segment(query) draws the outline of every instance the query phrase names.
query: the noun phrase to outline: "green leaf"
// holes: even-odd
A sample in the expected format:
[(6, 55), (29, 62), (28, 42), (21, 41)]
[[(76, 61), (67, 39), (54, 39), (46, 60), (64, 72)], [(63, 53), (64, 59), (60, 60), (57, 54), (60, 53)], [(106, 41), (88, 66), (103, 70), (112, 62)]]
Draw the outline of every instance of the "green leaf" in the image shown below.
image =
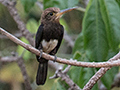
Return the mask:
[[(95, 73), (95, 72), (94, 68), (89, 68), (77, 67), (73, 67), (75, 66), (71, 67), (71, 68), (68, 73), (68, 74), (70, 77), (74, 82), (75, 83), (79, 86), (81, 87), (79, 88), (83, 88), (84, 86), (88, 81)], [(91, 89), (93, 90), (97, 90), (97, 88), (98, 87), (94, 86), (95, 89)], [(76, 79), (76, 77), (77, 77), (77, 78)]]
[(112, 84), (115, 76), (118, 72), (118, 67), (111, 67), (113, 68), (108, 71), (107, 72), (101, 79), (102, 83), (106, 86), (108, 90), (110, 90)]
[(83, 30), (84, 42), (84, 46), (86, 50), (87, 54), (92, 61), (103, 61), (107, 56), (109, 47), (108, 44), (106, 33), (105, 26), (100, 12), (100, 8), (98, 0), (91, 0), (88, 6), (84, 17), (83, 23), (82, 27), (83, 25)]
[(27, 12), (31, 11), (30, 10), (34, 5), (37, 0), (21, 0), (22, 3), (24, 7), (24, 10)]
[(27, 29), (32, 33), (36, 33), (39, 26), (36, 20), (32, 19), (29, 19), (29, 20), (26, 25)]
[(116, 1), (118, 4), (120, 8), (120, 0), (116, 0)]
[[(85, 71), (84, 73), (83, 68), (79, 67), (73, 67), (75, 66), (71, 67), (71, 68), (68, 73), (69, 76), (74, 82), (75, 83), (81, 87), (82, 88), (83, 87), (85, 83), (84, 82), (84, 77)], [(77, 78), (76, 79), (76, 77), (77, 77)]]
[(110, 47), (114, 50), (114, 51), (118, 49), (118, 46), (120, 42), (120, 19), (119, 14), (120, 16), (120, 9), (118, 5), (115, 0), (99, 0), (101, 9), (102, 16), (106, 27), (107, 37), (108, 38)]
[(84, 47), (83, 38), (83, 34), (81, 32), (75, 41), (75, 43), (73, 49), (73, 53), (77, 52), (75, 51), (80, 51), (80, 52), (84, 51)]
[(78, 60), (79, 61), (82, 55), (79, 51), (76, 51), (74, 55), (73, 54), (73, 58)]
[[(19, 55), (19, 56), (23, 53), (24, 53), (23, 57), (26, 61), (27, 60), (30, 58), (31, 54), (29, 51), (20, 46), (17, 47), (17, 52)], [(21, 40), (26, 43), (30, 43), (23, 37), (19, 40)]]

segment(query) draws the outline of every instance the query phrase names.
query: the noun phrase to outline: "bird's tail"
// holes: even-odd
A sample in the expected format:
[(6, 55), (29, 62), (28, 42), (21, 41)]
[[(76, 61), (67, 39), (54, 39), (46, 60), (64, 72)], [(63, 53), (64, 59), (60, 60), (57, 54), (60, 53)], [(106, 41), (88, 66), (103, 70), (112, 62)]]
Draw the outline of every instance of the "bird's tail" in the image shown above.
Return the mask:
[[(39, 62), (38, 71), (37, 72), (36, 81), (37, 85), (43, 85), (45, 83), (47, 76), (48, 62), (47, 60), (39, 60), (42, 61), (46, 61), (44, 62)], [(42, 59), (43, 59), (43, 58), (42, 57)]]

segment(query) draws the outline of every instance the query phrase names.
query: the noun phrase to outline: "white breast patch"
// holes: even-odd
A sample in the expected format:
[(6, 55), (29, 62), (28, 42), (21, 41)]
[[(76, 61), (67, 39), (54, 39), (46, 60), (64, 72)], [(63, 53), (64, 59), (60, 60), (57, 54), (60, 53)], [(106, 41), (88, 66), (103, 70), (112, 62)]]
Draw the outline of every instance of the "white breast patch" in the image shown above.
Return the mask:
[(43, 52), (48, 53), (49, 53), (57, 46), (58, 42), (58, 40), (54, 39), (55, 40), (51, 40), (48, 42), (44, 40), (40, 43), (42, 43), (43, 50), (42, 48)]

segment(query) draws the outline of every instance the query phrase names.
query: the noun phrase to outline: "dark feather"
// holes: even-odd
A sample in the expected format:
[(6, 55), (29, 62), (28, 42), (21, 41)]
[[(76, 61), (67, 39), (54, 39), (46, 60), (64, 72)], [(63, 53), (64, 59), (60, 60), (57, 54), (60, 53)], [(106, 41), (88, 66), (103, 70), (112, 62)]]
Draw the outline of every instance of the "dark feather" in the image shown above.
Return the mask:
[(40, 45), (41, 43), (43, 32), (43, 26), (45, 25), (41, 24), (38, 29), (37, 34), (36, 32), (35, 43), (35, 48), (37, 48), (38, 50), (39, 46), (42, 46)]
[[(47, 75), (48, 64), (47, 60), (42, 60), (47, 62), (43, 63), (39, 63), (38, 69), (37, 73), (36, 80), (37, 85), (43, 85), (45, 83)], [(42, 59), (43, 59), (43, 58), (42, 57)]]

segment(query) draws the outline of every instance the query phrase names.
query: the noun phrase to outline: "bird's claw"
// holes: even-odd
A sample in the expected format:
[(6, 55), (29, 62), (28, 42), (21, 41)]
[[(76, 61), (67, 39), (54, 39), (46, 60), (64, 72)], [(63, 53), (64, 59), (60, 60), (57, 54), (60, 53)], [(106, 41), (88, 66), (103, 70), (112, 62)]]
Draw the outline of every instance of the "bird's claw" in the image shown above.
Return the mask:
[(41, 50), (40, 49), (40, 53), (39, 60), (42, 56), (43, 51)]
[(56, 54), (55, 56), (54, 54), (54, 58), (53, 62), (56, 62), (57, 58)]

